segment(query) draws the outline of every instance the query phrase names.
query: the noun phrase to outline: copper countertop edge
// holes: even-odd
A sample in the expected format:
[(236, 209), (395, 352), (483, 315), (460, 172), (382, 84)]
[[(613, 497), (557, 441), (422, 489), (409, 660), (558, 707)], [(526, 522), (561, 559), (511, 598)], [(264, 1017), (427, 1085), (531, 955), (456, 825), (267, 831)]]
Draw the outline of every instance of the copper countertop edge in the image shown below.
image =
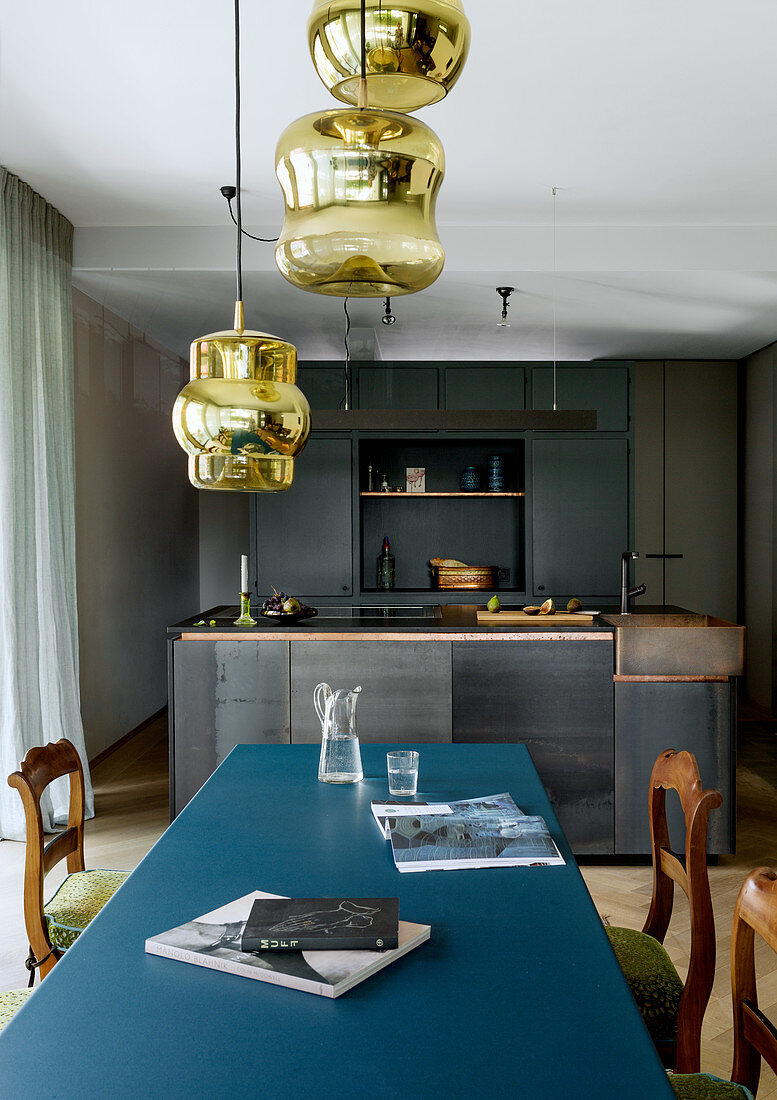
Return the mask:
[(708, 683), (727, 682), (737, 674), (730, 675), (722, 674), (717, 675), (665, 674), (614, 674), (613, 679), (614, 683), (641, 683), (664, 682), (699, 682)]
[(227, 641), (252, 640), (317, 642), (322, 641), (536, 641), (613, 641), (613, 635), (608, 632), (564, 631), (544, 630), (540, 632), (532, 631), (508, 631), (497, 633), (486, 631), (469, 632), (455, 631), (418, 632), (413, 633), (365, 631), (314, 633), (307, 632), (271, 631), (256, 632), (248, 629), (240, 632), (219, 631), (181, 632), (180, 641)]

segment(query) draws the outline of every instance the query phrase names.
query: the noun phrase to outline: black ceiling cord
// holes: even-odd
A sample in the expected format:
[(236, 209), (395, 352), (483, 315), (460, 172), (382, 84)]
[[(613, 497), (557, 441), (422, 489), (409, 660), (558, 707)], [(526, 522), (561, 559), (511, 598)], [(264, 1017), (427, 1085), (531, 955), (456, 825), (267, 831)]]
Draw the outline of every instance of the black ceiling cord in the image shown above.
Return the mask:
[(351, 321), (347, 305), (348, 297), (344, 297), (343, 306), (346, 320), (346, 324), (344, 337), (345, 355), (344, 368), (344, 394), (337, 408), (346, 410), (350, 408), (350, 347), (349, 336), (351, 325)]
[(242, 217), (241, 194), (241, 98), (240, 75), (240, 0), (235, 0), (234, 7), (235, 55), (235, 151), (237, 216), (234, 220), (238, 230), (236, 249), (237, 301), (243, 302), (242, 285)]
[[(238, 224), (232, 208), (232, 201), (236, 195), (236, 188), (230, 184), (220, 187), (220, 191), (227, 201), (230, 214), (235, 225)], [(245, 236), (257, 241), (266, 243), (277, 242), (279, 238), (278, 236), (269, 238), (262, 237), (251, 234), (241, 227), (241, 233)]]
[[(279, 237), (269, 238), (256, 237), (243, 229), (242, 224), (241, 183), (241, 91), (240, 68), (240, 0), (235, 0), (234, 9), (235, 51), (235, 150), (236, 186), (226, 185), (220, 188), (221, 193), (227, 200), (231, 218), (238, 229), (236, 262), (237, 270), (237, 300), (242, 301), (242, 235), (260, 241), (277, 241)], [(237, 217), (232, 210), (232, 198), (236, 199)]]

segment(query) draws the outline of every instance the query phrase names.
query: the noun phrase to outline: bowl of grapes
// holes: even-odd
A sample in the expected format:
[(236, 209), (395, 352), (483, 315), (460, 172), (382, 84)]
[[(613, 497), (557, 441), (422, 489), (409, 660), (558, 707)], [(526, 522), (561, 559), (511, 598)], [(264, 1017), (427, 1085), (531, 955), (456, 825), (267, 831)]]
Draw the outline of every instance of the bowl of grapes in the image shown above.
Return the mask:
[(301, 603), (296, 597), (290, 596), (283, 592), (279, 592), (273, 588), (273, 595), (264, 600), (261, 609), (262, 616), (290, 625), (314, 617), (318, 614), (318, 609)]

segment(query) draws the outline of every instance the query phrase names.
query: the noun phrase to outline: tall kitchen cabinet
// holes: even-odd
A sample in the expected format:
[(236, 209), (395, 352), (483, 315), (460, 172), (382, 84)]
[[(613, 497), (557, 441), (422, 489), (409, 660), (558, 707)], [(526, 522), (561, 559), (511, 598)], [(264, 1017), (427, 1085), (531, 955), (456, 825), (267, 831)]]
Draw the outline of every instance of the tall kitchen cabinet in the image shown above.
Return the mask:
[(644, 602), (672, 604), (737, 621), (737, 364), (733, 361), (656, 361), (635, 364), (635, 547), (640, 553), (633, 575), (648, 586)]
[[(531, 506), (533, 603), (551, 596), (562, 602), (572, 596), (608, 602), (618, 599), (620, 561), (623, 551), (631, 547), (631, 390), (629, 365), (617, 363), (559, 364), (556, 374), (557, 409), (596, 409), (598, 430), (594, 433), (534, 433), (530, 445), (530, 462)], [(536, 365), (531, 372), (531, 401), (534, 409), (553, 408), (553, 367)]]
[(350, 438), (324, 437), (312, 435), (297, 465), (293, 485), (281, 494), (255, 494), (251, 504), (251, 555), (259, 591), (263, 596), (271, 591), (271, 585), (290, 594), (308, 597), (353, 597), (352, 528), (352, 442)]

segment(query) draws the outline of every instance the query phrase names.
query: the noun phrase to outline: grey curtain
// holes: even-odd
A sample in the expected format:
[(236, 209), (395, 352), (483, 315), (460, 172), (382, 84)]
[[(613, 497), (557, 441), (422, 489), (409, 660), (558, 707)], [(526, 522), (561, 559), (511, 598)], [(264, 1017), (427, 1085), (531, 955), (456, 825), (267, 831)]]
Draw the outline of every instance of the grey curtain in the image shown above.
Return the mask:
[[(87, 778), (87, 815), (94, 815), (80, 712), (75, 557), (75, 500), (72, 305), (71, 298), (72, 224), (19, 178), (0, 167), (2, 194), (0, 213), (0, 836), (24, 840), (24, 820), (19, 794), (4, 782), (30, 747), (67, 737), (80, 751)], [(48, 828), (67, 819), (68, 782), (64, 779), (52, 784), (44, 812), (44, 823)]]

